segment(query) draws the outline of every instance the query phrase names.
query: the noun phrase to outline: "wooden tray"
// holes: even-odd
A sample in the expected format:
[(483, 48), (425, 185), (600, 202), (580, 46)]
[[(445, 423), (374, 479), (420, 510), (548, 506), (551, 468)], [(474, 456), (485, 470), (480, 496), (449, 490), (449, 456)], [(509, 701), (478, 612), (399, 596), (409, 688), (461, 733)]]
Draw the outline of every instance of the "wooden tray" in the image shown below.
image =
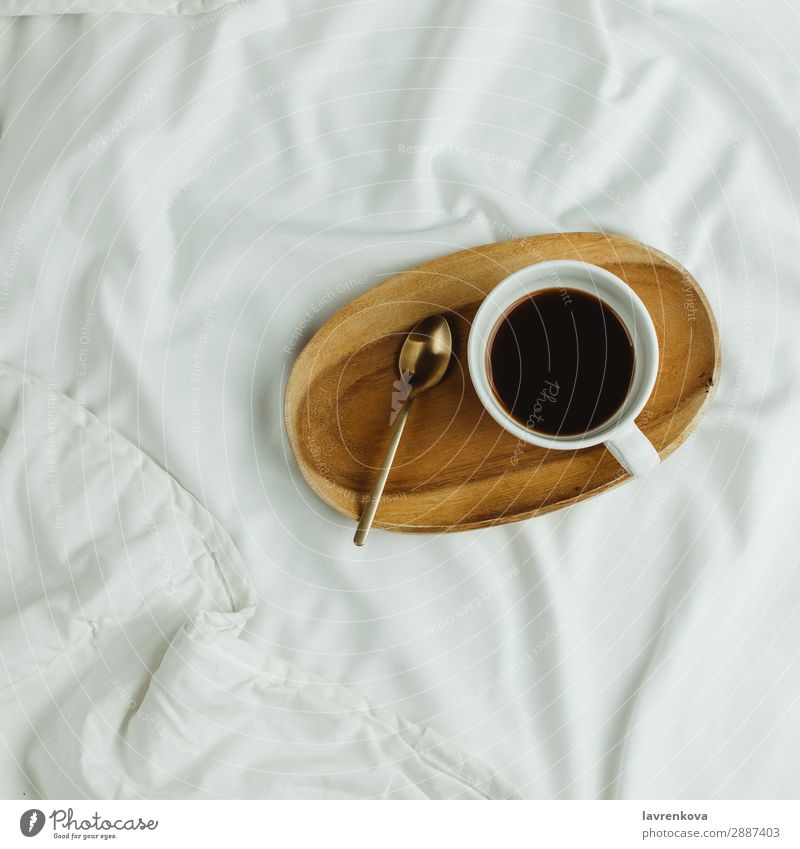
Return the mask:
[(550, 450), (520, 443), (492, 420), (475, 395), (467, 369), (466, 344), (472, 318), (486, 293), (516, 269), (545, 259), (576, 259), (603, 266), (634, 287), (653, 317), (660, 346), (660, 368), (654, 391), (637, 422), (664, 458), (677, 448), (697, 425), (716, 388), (720, 367), (718, 331), (706, 297), (690, 274), (670, 257), (637, 241), (618, 235), (595, 233), (563, 233), (497, 243), (448, 255), (391, 278), (359, 297), (335, 314), (314, 336), (295, 362), (286, 390), (285, 417), (290, 442), (304, 477), (319, 496), (346, 516), (356, 519), (388, 440), (398, 352), (407, 331), (425, 315), (447, 312), (454, 335), (454, 360), (443, 382), (415, 402), (376, 519), (375, 526), (405, 532), (457, 531), (516, 521), (585, 500), (629, 478), (603, 446), (571, 452)]

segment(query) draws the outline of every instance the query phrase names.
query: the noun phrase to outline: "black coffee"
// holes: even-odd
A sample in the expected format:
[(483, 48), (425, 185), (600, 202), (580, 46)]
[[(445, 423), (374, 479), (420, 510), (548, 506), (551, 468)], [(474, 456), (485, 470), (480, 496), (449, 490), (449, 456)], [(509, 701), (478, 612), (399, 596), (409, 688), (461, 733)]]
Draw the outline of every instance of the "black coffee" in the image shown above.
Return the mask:
[(585, 433), (603, 424), (619, 410), (629, 391), (634, 367), (633, 347), (626, 329), (614, 311), (597, 298), (575, 290), (556, 288), (537, 292), (520, 300), (509, 309), (496, 329), (489, 345), (488, 359), (491, 385), (502, 406), (519, 422), (530, 429), (548, 435), (573, 436)]

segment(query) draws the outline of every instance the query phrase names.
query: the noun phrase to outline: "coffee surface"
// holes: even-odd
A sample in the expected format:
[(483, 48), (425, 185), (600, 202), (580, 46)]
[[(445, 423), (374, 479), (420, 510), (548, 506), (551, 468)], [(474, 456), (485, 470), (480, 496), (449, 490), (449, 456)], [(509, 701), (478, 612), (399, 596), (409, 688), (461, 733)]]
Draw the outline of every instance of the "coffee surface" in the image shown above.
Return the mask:
[(496, 397), (513, 418), (531, 430), (547, 435), (576, 436), (602, 425), (618, 411), (628, 394), (634, 370), (634, 352), (628, 332), (615, 312), (598, 298), (573, 289), (556, 288), (539, 291), (516, 302), (499, 323), (490, 341), (488, 355), (490, 381)]

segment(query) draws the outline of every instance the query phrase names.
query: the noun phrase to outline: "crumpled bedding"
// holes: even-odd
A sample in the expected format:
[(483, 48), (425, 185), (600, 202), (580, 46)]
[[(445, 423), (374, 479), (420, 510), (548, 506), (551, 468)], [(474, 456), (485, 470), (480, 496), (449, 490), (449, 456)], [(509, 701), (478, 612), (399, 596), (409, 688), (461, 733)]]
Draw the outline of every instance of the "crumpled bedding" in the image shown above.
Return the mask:
[(3, 556), (0, 632), (3, 648), (3, 677), (0, 683), (0, 731), (5, 745), (0, 758), (0, 794), (4, 797), (107, 798), (508, 798), (515, 795), (476, 760), (467, 761), (432, 729), (414, 726), (388, 710), (374, 708), (348, 688), (315, 677), (242, 641), (240, 635), (256, 604), (240, 559), (226, 532), (186, 491), (130, 443), (48, 385), (0, 367), (0, 502), (2, 506)]
[[(81, 792), (195, 795), (213, 790), (176, 724), (164, 723), (179, 768), (173, 778), (154, 773), (96, 725), (122, 730), (126, 698), (167, 705), (156, 673), (153, 691), (128, 693), (127, 677), (141, 682), (213, 632), (194, 613), (209, 610), (216, 623), (251, 606), (236, 638), (257, 654), (331, 682), (418, 728), (430, 727), (520, 796), (551, 798), (795, 798), (800, 791), (795, 761), (799, 723), (798, 373), (800, 153), (796, 55), (798, 19), (786, 5), (652, 0), (636, 6), (612, 0), (411, 3), (234, 3), (206, 16), (67, 15), (4, 19), (0, 28), (0, 359), (68, 396), (150, 457), (220, 522), (199, 534), (176, 515), (162, 532), (167, 546), (189, 545), (191, 568), (153, 612), (135, 616), (138, 647), (110, 671), (95, 663), (99, 717), (87, 726), (100, 744), (85, 750), (66, 727), (83, 726), (87, 700), (80, 687), (50, 702), (41, 676), (23, 679), (31, 693), (3, 713), (9, 795), (50, 775), (77, 773), (81, 759), (116, 744), (126, 767), (108, 778), (97, 769)], [(293, 460), (282, 425), (282, 389), (299, 348), (333, 311), (387, 276), (453, 250), (528, 234), (578, 230), (613, 230), (652, 244), (683, 262), (705, 290), (719, 323), (724, 366), (715, 402), (693, 436), (652, 475), (570, 509), (523, 523), (462, 534), (411, 536), (374, 531), (363, 552), (352, 547), (352, 526), (309, 492)], [(116, 528), (112, 505), (133, 495), (135, 572), (122, 564), (106, 592), (89, 530), (81, 544), (86, 582), (45, 584), (22, 542), (9, 542), (19, 601), (38, 641), (3, 638), (3, 660), (19, 672), (53, 656), (61, 639), (92, 658), (88, 622), (144, 604), (142, 592), (164, 582), (141, 511), (139, 472), (113, 474), (109, 451), (91, 451), (70, 460), (108, 483), (92, 525)], [(26, 479), (18, 468), (13, 499), (2, 501), (3, 527), (26, 529), (29, 502), (43, 510), (53, 500), (47, 475)], [(251, 601), (226, 602), (202, 540), (229, 551), (223, 527), (239, 553)], [(240, 716), (241, 703), (209, 692), (203, 715), (209, 757), (219, 757), (212, 735)], [(327, 771), (305, 750), (316, 793), (346, 791), (335, 746)], [(222, 791), (231, 796), (251, 789), (251, 750), (237, 748)], [(46, 563), (63, 554), (49, 520), (34, 535)], [(142, 752), (160, 746), (159, 729), (130, 723)], [(372, 796), (420, 779), (418, 774), (379, 783)], [(419, 745), (399, 735), (392, 763)], [(268, 751), (281, 764), (293, 749), (276, 743)], [(13, 614), (18, 602), (6, 593), (1, 603)], [(450, 784), (429, 795), (457, 795)]]
[(198, 16), (195, 26), (207, 25), (225, 13), (222, 9), (232, 0), (0, 0), (0, 15), (26, 16), (30, 15), (97, 14), (120, 13), (146, 15), (194, 15)]

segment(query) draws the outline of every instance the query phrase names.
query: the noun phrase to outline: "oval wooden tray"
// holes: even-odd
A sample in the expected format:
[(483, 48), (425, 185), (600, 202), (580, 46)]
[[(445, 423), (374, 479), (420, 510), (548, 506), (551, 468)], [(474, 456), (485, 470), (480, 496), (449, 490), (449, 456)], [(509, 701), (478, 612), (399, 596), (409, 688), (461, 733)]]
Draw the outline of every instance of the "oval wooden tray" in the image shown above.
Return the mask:
[(285, 396), (285, 417), (290, 442), (303, 475), (320, 498), (345, 515), (356, 519), (388, 440), (398, 353), (406, 332), (425, 315), (447, 313), (454, 333), (454, 359), (443, 383), (415, 401), (376, 519), (375, 526), (405, 532), (456, 531), (515, 521), (564, 507), (598, 494), (629, 478), (603, 446), (573, 452), (554, 451), (519, 443), (487, 415), (472, 388), (466, 364), (466, 344), (472, 318), (486, 293), (514, 270), (542, 260), (560, 258), (577, 259), (599, 265), (618, 275), (636, 290), (653, 316), (660, 347), (660, 367), (655, 389), (637, 422), (664, 458), (677, 448), (697, 425), (716, 388), (720, 366), (718, 331), (705, 295), (687, 271), (667, 255), (625, 236), (599, 233), (563, 233), (497, 243), (448, 255), (395, 276), (352, 301), (325, 323), (299, 355), (291, 373)]

